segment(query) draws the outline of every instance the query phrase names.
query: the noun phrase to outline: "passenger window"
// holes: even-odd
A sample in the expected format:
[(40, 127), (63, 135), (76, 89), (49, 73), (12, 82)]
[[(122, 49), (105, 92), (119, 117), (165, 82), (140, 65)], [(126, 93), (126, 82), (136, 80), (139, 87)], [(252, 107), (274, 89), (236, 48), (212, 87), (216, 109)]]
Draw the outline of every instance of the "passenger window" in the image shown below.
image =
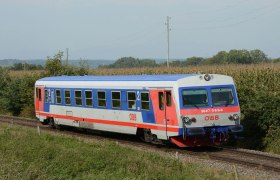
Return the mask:
[(136, 107), (136, 93), (134, 92), (128, 92), (127, 95), (128, 109), (134, 109), (135, 111)]
[(56, 90), (56, 104), (61, 104), (62, 103), (61, 100), (61, 90)]
[(171, 105), (172, 107), (172, 100), (171, 91), (167, 91), (166, 94), (166, 106), (170, 107)]
[(112, 108), (121, 108), (121, 93), (119, 92), (112, 92)]
[(98, 96), (98, 107), (106, 107), (106, 92), (104, 91), (99, 91), (97, 92)]
[(45, 89), (45, 95), (44, 93), (45, 97), (45, 103), (48, 103), (49, 102), (48, 91), (49, 90)]
[(164, 93), (163, 92), (159, 92), (158, 95), (159, 104), (159, 108), (160, 110), (164, 110)]
[(65, 103), (67, 105), (71, 105), (71, 95), (70, 90), (66, 90), (64, 91)]
[(141, 109), (144, 110), (149, 110), (150, 109), (149, 94), (148, 92), (141, 92)]
[(92, 91), (88, 90), (85, 91), (85, 96), (86, 106), (93, 106), (93, 100)]
[(77, 90), (76, 92), (75, 90), (75, 102), (77, 106), (82, 106), (82, 91), (81, 90)]

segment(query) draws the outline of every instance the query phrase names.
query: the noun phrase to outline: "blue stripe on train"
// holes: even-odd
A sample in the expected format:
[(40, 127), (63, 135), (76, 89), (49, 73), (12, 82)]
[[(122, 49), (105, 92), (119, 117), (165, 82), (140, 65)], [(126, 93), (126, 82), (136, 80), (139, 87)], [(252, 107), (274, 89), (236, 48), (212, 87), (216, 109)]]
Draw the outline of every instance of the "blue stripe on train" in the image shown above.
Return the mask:
[[(50, 105), (56, 105), (76, 107), (91, 108), (101, 109), (116, 110), (141, 112), (142, 116), (143, 122), (148, 123), (155, 123), (154, 111), (153, 108), (152, 103), (152, 99), (150, 99), (150, 110), (141, 110), (141, 96), (137, 97), (136, 104), (136, 109), (134, 110), (128, 109), (127, 98), (127, 93), (128, 91), (143, 92), (150, 92), (147, 90), (135, 90), (137, 89), (131, 90), (107, 89), (98, 89), (70, 88), (46, 88), (48, 91), (48, 101), (45, 101), (44, 106), (44, 112), (49, 112)], [(112, 101), (111, 92), (114, 91), (120, 91), (121, 93), (121, 108), (112, 108)], [(98, 107), (97, 102), (98, 104), (97, 91), (105, 91), (106, 93), (106, 107)], [(85, 90), (91, 90), (93, 93), (93, 106), (89, 107), (85, 105)], [(76, 90), (81, 90), (82, 92), (82, 106), (79, 106), (75, 105), (75, 101), (74, 92)], [(66, 105), (65, 103), (64, 90), (70, 90), (71, 94), (71, 105)], [(61, 104), (56, 104), (56, 90), (60, 90), (61, 98)], [(51, 91), (53, 91), (53, 99), (51, 96)]]

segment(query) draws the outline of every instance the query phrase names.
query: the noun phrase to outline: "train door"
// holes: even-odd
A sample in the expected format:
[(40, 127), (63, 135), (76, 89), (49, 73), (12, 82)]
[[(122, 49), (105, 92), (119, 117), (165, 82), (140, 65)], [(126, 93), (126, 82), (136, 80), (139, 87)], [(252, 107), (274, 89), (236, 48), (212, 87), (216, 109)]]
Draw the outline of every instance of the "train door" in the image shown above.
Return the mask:
[(174, 103), (172, 103), (172, 91), (170, 90), (159, 90), (158, 93), (158, 107), (159, 109), (158, 116), (161, 120), (162, 124), (164, 124), (166, 129), (166, 135), (168, 138), (168, 125), (173, 125), (174, 117)]
[(44, 87), (36, 87), (36, 92), (35, 105), (35, 109), (36, 111), (40, 111), (40, 112), (44, 111)]

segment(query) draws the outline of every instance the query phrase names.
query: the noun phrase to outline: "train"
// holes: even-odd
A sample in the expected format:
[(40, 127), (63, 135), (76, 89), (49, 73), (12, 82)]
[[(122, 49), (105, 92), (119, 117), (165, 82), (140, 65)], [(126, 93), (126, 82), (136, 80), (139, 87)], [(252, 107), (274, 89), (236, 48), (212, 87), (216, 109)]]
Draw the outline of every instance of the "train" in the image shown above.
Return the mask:
[(86, 129), (136, 135), (145, 141), (156, 144), (167, 143), (171, 143), (181, 147), (193, 147), (202, 146), (221, 145), (227, 142), (233, 137), (238, 135), (243, 131), (243, 127), (240, 123), (240, 108), (236, 89), (233, 78), (229, 76), (217, 74), (162, 74), (158, 75), (134, 75), (112, 76), (61, 76), (47, 77), (37, 80), (35, 84), (35, 111), (37, 119), (44, 124), (48, 124), (54, 127), (69, 126)]

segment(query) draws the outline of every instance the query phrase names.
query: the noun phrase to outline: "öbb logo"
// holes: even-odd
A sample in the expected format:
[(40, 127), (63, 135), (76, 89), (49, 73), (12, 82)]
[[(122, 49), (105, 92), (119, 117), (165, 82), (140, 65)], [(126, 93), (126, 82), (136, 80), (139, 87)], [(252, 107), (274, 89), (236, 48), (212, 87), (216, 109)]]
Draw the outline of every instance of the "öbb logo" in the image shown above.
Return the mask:
[(137, 119), (137, 117), (135, 113), (130, 113), (129, 115), (129, 119), (132, 121), (136, 121)]
[(215, 115), (211, 116), (205, 116), (205, 121), (207, 121), (211, 120), (211, 121), (215, 120), (219, 120), (219, 116), (218, 115)]

